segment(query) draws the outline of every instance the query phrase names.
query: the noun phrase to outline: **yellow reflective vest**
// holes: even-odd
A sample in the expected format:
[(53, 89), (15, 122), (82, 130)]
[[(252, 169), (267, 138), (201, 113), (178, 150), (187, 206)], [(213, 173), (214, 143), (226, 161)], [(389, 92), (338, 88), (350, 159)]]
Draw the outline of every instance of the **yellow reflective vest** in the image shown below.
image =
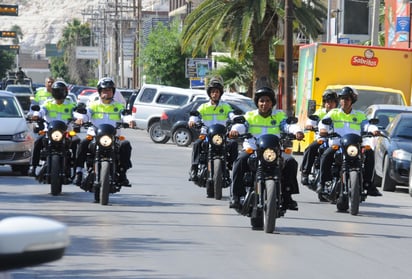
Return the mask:
[(248, 128), (248, 132), (252, 134), (256, 137), (260, 137), (261, 135), (268, 134), (280, 135), (284, 128), (285, 122), (287, 116), (285, 112), (281, 110), (273, 110), (271, 116), (265, 118), (258, 113), (258, 110), (254, 110), (246, 113), (245, 118), (247, 122)]

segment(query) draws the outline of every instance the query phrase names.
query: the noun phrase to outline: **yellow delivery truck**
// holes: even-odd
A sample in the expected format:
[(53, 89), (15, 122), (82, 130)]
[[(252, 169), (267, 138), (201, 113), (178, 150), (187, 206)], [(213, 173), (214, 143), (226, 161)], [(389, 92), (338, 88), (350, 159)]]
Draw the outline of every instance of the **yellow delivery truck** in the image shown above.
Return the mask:
[[(296, 115), (299, 119), (299, 123), (303, 126), (307, 120), (307, 116), (313, 114), (322, 104), (322, 95), (325, 89), (335, 89), (337, 92), (346, 85), (356, 89), (359, 95), (353, 108), (364, 111), (371, 104), (388, 104), (411, 105), (412, 65), (412, 51), (408, 49), (399, 49), (356, 45), (321, 43), (300, 46), (295, 111)], [(305, 134), (305, 142), (294, 142), (294, 152), (303, 152), (307, 145), (315, 139), (312, 131)]]

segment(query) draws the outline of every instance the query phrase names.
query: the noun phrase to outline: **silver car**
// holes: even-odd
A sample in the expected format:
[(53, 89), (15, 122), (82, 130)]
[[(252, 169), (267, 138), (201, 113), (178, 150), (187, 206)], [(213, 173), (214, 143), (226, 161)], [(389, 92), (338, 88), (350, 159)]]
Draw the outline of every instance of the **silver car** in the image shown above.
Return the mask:
[(2, 124), (0, 126), (0, 165), (10, 165), (13, 171), (19, 172), (23, 175), (27, 175), (28, 173), (34, 138), (29, 126), (26, 121), (23, 111), (16, 97), (12, 92), (2, 91), (0, 89), (0, 120)]

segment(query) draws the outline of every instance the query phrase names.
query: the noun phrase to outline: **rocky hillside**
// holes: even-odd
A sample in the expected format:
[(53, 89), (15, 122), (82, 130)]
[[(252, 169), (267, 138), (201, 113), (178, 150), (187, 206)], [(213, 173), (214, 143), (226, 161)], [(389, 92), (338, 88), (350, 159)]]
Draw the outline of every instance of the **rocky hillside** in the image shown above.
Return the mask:
[[(19, 16), (0, 16), (0, 22), (1, 30), (8, 30), (12, 25), (19, 25), (23, 32), (23, 38), (20, 44), (21, 51), (28, 53), (35, 53), (39, 52), (44, 53), (45, 44), (53, 43), (57, 43), (61, 36), (62, 31), (69, 21), (70, 23), (75, 17), (83, 21), (83, 14), (88, 10), (92, 8), (98, 8), (100, 3), (114, 2), (114, 0), (25, 0), (1, 0), (2, 4), (19, 4)], [(0, 44), (12, 44), (11, 39), (0, 38)], [(158, 1), (148, 0), (143, 0), (142, 3), (143, 8), (150, 4)]]

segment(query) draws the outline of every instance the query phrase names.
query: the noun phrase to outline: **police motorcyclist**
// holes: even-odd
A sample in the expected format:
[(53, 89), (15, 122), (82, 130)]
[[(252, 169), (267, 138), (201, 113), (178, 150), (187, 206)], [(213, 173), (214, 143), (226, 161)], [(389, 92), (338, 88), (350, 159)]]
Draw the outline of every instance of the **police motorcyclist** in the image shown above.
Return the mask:
[[(255, 92), (254, 101), (258, 109), (248, 112), (244, 115), (246, 122), (245, 124), (234, 124), (230, 133), (233, 136), (246, 133), (246, 129), (256, 138), (265, 134), (273, 134), (280, 136), (281, 131), (295, 134), (298, 140), (302, 140), (304, 135), (299, 126), (295, 124), (291, 125), (286, 123), (287, 117), (286, 113), (281, 110), (272, 109), (276, 104), (274, 91), (268, 87), (261, 87)], [(244, 151), (248, 148), (256, 149), (256, 144), (254, 139), (246, 139), (243, 145), (244, 150), (239, 154), (233, 165), (232, 194), (232, 199), (230, 205), (231, 208), (238, 208), (240, 204), (240, 198), (246, 194), (245, 186), (243, 183), (245, 173), (250, 170), (247, 162), (250, 154)], [(297, 202), (292, 199), (291, 195), (299, 193), (297, 178), (298, 164), (296, 160), (291, 156), (285, 156), (284, 167), (283, 166), (281, 181), (284, 202), (283, 206), (287, 209), (294, 210), (298, 209)]]
[[(228, 104), (220, 100), (223, 94), (224, 94), (223, 81), (220, 77), (212, 77), (207, 87), (207, 93), (210, 99), (210, 101), (199, 106), (197, 110), (199, 112), (199, 116), (190, 116), (188, 123), (189, 127), (193, 128), (201, 119), (207, 130), (208, 126), (218, 123), (225, 125), (227, 120), (232, 118), (234, 115), (232, 107)], [(193, 144), (192, 148), (191, 167), (189, 180), (193, 181), (197, 181), (198, 166), (200, 158), (200, 154), (203, 147), (203, 140), (197, 139)], [(227, 145), (228, 149), (227, 151), (229, 155), (227, 159), (228, 167), (231, 168), (231, 165), (237, 156), (238, 150), (238, 145), (236, 141), (232, 140), (228, 140)], [(202, 129), (201, 133), (206, 133), (206, 130)]]
[[(75, 116), (77, 119), (75, 123), (81, 125), (84, 123), (90, 121), (95, 126), (102, 124), (109, 124), (116, 127), (116, 122), (121, 122), (128, 123), (130, 128), (134, 128), (135, 124), (131, 115), (122, 115), (122, 111), (125, 109), (124, 105), (113, 100), (116, 90), (114, 81), (110, 77), (105, 77), (98, 80), (97, 88), (100, 99), (89, 104), (87, 108), (87, 113), (85, 114), (76, 113)], [(132, 167), (131, 159), (131, 152), (132, 148), (130, 142), (125, 140), (121, 142), (119, 152), (120, 157), (119, 164), (119, 183), (124, 186), (129, 185), (129, 182), (126, 175), (127, 170)], [(94, 154), (94, 145), (92, 145), (90, 139), (85, 138), (81, 141), (77, 155), (76, 168), (76, 178), (75, 183), (78, 187), (82, 185), (83, 173), (83, 169), (87, 156), (88, 151), (92, 154)]]
[(52, 98), (52, 86), (55, 81), (53, 77), (50, 76), (45, 79), (45, 87), (40, 89), (36, 91), (34, 98), (32, 101), (31, 105), (41, 105), (48, 99)]
[[(325, 115), (323, 119), (330, 118), (335, 132), (342, 136), (349, 133), (354, 133), (360, 135), (361, 131), (370, 132), (375, 136), (379, 135), (378, 127), (369, 124), (366, 116), (363, 112), (354, 110), (351, 106), (357, 101), (358, 95), (351, 87), (346, 86), (339, 92), (340, 108), (333, 109)], [(318, 183), (316, 191), (319, 193), (324, 191), (326, 181), (330, 181), (332, 179), (331, 168), (336, 150), (330, 147), (321, 155), (320, 168), (320, 182)], [(365, 150), (364, 173), (364, 187), (367, 191), (367, 195), (372, 196), (380, 196), (382, 195), (371, 182), (374, 165), (374, 159), (373, 150)], [(319, 132), (321, 136), (327, 134), (331, 127), (320, 122), (319, 125)]]
[[(310, 130), (317, 126), (320, 119), (321, 119), (332, 109), (336, 108), (338, 104), (338, 96), (336, 92), (332, 90), (328, 89), (323, 92), (322, 98), (322, 108), (320, 108), (312, 115), (318, 116), (319, 120), (318, 121), (308, 119), (305, 126), (305, 129)], [(315, 158), (318, 153), (319, 145), (317, 139), (307, 147), (304, 152), (300, 169), (301, 173), (301, 181), (303, 185), (309, 185), (308, 176), (311, 171)], [(318, 133), (316, 137), (318, 138)]]
[[(72, 102), (67, 101), (66, 98), (68, 91), (67, 85), (62, 81), (55, 81), (51, 86), (51, 94), (52, 98), (47, 99), (40, 107), (40, 111), (30, 111), (28, 116), (31, 120), (36, 121), (43, 118), (48, 122), (55, 120), (61, 120), (67, 122), (68, 120), (73, 118), (73, 114), (76, 104)], [(31, 161), (31, 167), (29, 173), (32, 176), (36, 176), (36, 167), (39, 165), (41, 148), (43, 148), (43, 143), (44, 135), (38, 137), (35, 141)], [(77, 146), (80, 141), (80, 139), (76, 136), (72, 138), (72, 143), (71, 147), (74, 157), (76, 154)]]

